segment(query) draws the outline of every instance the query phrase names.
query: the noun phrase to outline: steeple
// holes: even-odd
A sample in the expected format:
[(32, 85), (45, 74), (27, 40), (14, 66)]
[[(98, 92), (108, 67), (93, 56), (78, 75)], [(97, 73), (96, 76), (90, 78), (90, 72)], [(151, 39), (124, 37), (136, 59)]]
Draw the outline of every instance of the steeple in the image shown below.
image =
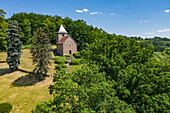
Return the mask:
[(68, 33), (63, 26), (64, 25), (61, 25), (59, 30), (57, 34), (57, 36), (56, 43), (60, 41), (63, 37), (68, 36)]
[(64, 25), (61, 25), (59, 30), (58, 33), (65, 34), (67, 34), (67, 32), (63, 26)]

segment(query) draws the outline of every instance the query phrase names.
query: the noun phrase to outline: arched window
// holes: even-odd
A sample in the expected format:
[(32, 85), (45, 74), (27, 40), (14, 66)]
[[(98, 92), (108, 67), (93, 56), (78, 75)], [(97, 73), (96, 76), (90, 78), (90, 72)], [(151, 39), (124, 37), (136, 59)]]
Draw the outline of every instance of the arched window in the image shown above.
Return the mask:
[(72, 54), (72, 52), (73, 51), (69, 50), (69, 54)]

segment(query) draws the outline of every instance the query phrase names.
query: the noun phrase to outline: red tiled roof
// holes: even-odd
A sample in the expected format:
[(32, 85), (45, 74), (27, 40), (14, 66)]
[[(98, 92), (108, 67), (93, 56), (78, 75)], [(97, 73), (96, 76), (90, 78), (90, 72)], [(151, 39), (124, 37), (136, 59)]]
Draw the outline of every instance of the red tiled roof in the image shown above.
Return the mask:
[(58, 44), (63, 44), (65, 41), (69, 36), (65, 36), (58, 42), (56, 43)]

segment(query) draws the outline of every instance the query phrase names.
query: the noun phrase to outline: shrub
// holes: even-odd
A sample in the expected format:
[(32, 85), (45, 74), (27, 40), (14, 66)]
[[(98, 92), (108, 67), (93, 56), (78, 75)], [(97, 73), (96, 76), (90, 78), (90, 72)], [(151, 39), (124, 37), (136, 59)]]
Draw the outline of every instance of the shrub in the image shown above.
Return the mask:
[(23, 44), (22, 49), (30, 49), (31, 47), (31, 45), (24, 45)]
[(68, 66), (65, 65), (56, 65), (55, 68), (57, 71), (66, 71), (66, 67)]
[(66, 57), (60, 57), (62, 56), (54, 58), (55, 62), (55, 63), (60, 64), (68, 63), (68, 60), (67, 62)]
[(0, 113), (10, 113), (10, 112), (12, 109), (12, 105), (9, 103), (1, 103), (0, 106)]
[(62, 68), (61, 65), (57, 65), (56, 64), (55, 69), (57, 69), (57, 70)]
[(73, 53), (73, 56), (76, 58), (81, 58), (81, 56), (80, 52), (75, 52), (77, 53)]
[(62, 68), (67, 68), (67, 65), (63, 64), (65, 65), (61, 65)]
[(71, 57), (71, 55), (69, 54), (64, 56), (67, 58)]
[(70, 64), (73, 65), (77, 65), (81, 64), (81, 59), (72, 59)]

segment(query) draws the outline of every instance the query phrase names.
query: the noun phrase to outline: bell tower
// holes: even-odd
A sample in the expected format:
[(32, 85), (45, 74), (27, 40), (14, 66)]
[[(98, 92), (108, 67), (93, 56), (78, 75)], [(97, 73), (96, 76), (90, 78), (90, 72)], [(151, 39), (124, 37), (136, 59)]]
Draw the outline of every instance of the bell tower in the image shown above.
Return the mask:
[(68, 36), (68, 34), (64, 27), (62, 26), (64, 25), (61, 25), (59, 30), (57, 34), (57, 36), (56, 43), (60, 41), (64, 36)]

